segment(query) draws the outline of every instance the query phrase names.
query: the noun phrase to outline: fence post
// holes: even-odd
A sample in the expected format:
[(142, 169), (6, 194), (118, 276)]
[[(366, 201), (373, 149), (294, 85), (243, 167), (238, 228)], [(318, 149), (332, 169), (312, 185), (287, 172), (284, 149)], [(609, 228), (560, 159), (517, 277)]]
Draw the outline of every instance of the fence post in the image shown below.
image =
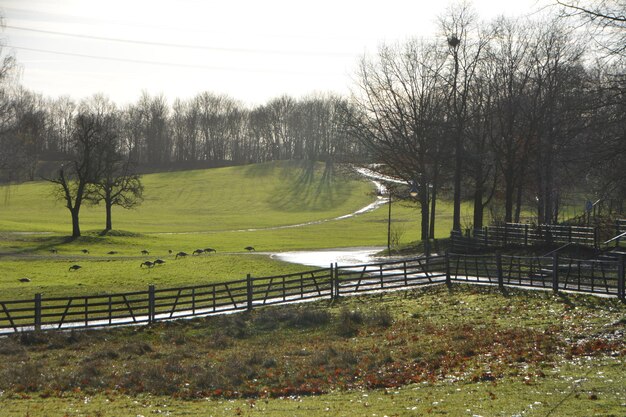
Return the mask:
[(505, 223), (504, 226), (504, 245), (502, 246), (506, 247), (508, 242), (508, 223)]
[(446, 284), (449, 288), (451, 285), (451, 280), (450, 267), (450, 263), (449, 250), (446, 250), (445, 253), (445, 260), (446, 280)]
[(498, 285), (501, 290), (504, 288), (503, 272), (502, 263), (502, 256), (501, 254), (498, 250), (495, 255), (496, 255), (496, 261), (497, 275)]
[(36, 295), (35, 293), (34, 304), (34, 327), (36, 331), (42, 330), (41, 329), (41, 324), (42, 320), (41, 313), (41, 303), (42, 295), (41, 293), (37, 293)]
[(626, 257), (621, 256), (619, 260), (618, 267), (618, 297), (622, 302), (626, 302), (626, 286), (625, 269)]
[(253, 294), (252, 279), (251, 274), (248, 273), (246, 279), (247, 299), (247, 310), (250, 311), (252, 310)]
[(338, 265), (335, 261), (334, 265), (334, 269), (334, 295), (335, 299), (339, 299), (340, 295), (339, 278)]
[(148, 290), (148, 322), (151, 323), (155, 320), (156, 313), (155, 310), (155, 286), (153, 285), (149, 285)]
[(486, 248), (489, 246), (488, 237), (488, 232), (489, 228), (488, 227), (484, 227), (484, 244)]
[(571, 243), (572, 241), (572, 227), (573, 226), (569, 225), (568, 230), (568, 242)]
[(528, 240), (529, 226), (526, 222), (525, 226), (524, 241), (524, 246), (527, 247), (528, 245)]
[(558, 253), (554, 252), (552, 256), (552, 287), (554, 292), (558, 292), (559, 288), (558, 275)]
[(598, 234), (598, 228), (596, 225), (594, 228), (594, 248), (597, 249), (598, 249), (599, 245)]
[(333, 264), (331, 261), (329, 270), (330, 280), (330, 299), (332, 300), (334, 297), (334, 277)]

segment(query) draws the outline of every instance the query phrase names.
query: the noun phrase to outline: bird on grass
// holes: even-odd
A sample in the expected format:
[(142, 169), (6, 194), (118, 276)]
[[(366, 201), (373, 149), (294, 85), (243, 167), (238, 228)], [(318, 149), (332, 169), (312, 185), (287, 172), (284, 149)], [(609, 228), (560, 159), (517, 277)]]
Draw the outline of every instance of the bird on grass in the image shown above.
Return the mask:
[(141, 263), (140, 267), (143, 267), (144, 265), (149, 268), (152, 268), (154, 265), (154, 263), (150, 261), (146, 261), (142, 263)]
[(206, 248), (203, 250), (205, 253), (209, 253), (211, 252), (216, 253), (216, 250), (212, 248)]
[(175, 259), (178, 259), (180, 257), (185, 257), (189, 255), (185, 252), (181, 252), (183, 251), (176, 253)]
[(82, 249), (81, 252), (85, 254), (89, 254), (89, 250), (87, 249)]
[(255, 251), (255, 248), (251, 246), (248, 246), (244, 248), (245, 250), (250, 251)]
[(82, 268), (80, 265), (74, 264), (76, 265), (73, 265), (69, 267), (69, 271), (75, 271)]
[(19, 282), (26, 283), (31, 282), (31, 280), (29, 278), (25, 277), (24, 278), (20, 278), (19, 281)]
[(116, 251), (110, 251), (106, 254), (111, 255), (113, 255), (119, 253)]
[(149, 251), (145, 249), (144, 248), (141, 252), (142, 255), (148, 255), (149, 253)]
[(203, 249), (197, 249), (193, 251), (192, 255), (199, 255), (205, 252), (204, 251)]
[(166, 261), (160, 259), (156, 259), (153, 263), (155, 265), (161, 265), (167, 262), (164, 262)]

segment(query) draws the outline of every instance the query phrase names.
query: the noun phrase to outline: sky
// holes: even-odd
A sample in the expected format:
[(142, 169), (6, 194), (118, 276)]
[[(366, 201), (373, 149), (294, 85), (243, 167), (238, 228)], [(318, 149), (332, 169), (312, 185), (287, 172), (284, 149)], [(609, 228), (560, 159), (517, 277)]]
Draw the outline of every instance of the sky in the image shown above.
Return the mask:
[[(144, 90), (152, 95), (163, 94), (170, 103), (176, 98), (188, 99), (203, 91), (228, 95), (250, 106), (259, 105), (285, 93), (296, 98), (315, 93), (349, 94), (360, 56), (375, 52), (382, 43), (398, 43), (414, 37), (431, 39), (438, 37), (437, 20), (450, 4), (446, 1), (399, 0), (124, 0), (0, 0), (0, 13), (4, 19), (4, 29), (0, 34), (3, 44), (2, 53), (14, 53), (20, 68), (20, 83), (27, 89), (50, 97), (69, 96), (77, 101), (101, 92), (120, 105), (136, 102)], [(488, 20), (499, 15), (514, 16), (531, 14), (548, 0), (477, 0), (472, 3), (481, 19)]]

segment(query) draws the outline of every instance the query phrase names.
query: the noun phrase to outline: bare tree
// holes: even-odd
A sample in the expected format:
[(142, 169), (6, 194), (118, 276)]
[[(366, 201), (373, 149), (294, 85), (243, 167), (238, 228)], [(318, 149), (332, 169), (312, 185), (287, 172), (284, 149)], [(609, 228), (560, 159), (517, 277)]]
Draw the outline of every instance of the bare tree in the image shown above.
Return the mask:
[[(4, 171), (10, 174), (20, 167), (16, 160), (16, 156), (19, 152), (19, 145), (13, 134), (15, 118), (12, 93), (13, 86), (16, 79), (16, 71), (17, 65), (14, 56), (6, 51), (3, 40), (0, 40), (0, 172)], [(4, 25), (3, 19), (0, 15), (0, 30)]]
[(56, 176), (47, 180), (57, 185), (58, 196), (66, 205), (71, 214), (72, 226), (72, 237), (76, 238), (81, 236), (79, 217), (80, 210), (85, 199), (88, 186), (99, 181), (101, 173), (101, 167), (98, 160), (101, 149), (101, 139), (104, 127), (96, 114), (81, 110), (74, 120), (74, 128), (72, 136), (72, 158), (61, 166)]
[(104, 203), (106, 216), (105, 221), (105, 232), (112, 230), (112, 206), (119, 206), (128, 210), (136, 206), (142, 202), (143, 187), (139, 175), (135, 170), (135, 165), (128, 148), (125, 149), (119, 135), (119, 116), (114, 104), (104, 97), (98, 95), (93, 97), (89, 103), (91, 113), (97, 116), (101, 130), (98, 144), (99, 152), (97, 160), (99, 175), (97, 179), (86, 188), (85, 199), (93, 204)]
[(617, 56), (626, 57), (626, 1), (622, 0), (555, 0), (557, 5), (561, 6), (561, 15), (567, 17), (572, 17), (580, 19), (589, 31), (594, 40), (611, 56)]
[(358, 75), (358, 91), (353, 98), (356, 112), (350, 123), (351, 134), (363, 142), (371, 151), (378, 161), (382, 161), (391, 173), (419, 186), (418, 198), (421, 209), (421, 239), (428, 239), (430, 229), (429, 202), (437, 188), (436, 177), (442, 159), (439, 150), (444, 137), (443, 130), (445, 123), (445, 91), (441, 83), (445, 56), (435, 45), (413, 41), (397, 48), (385, 46), (381, 47), (375, 61), (371, 61), (364, 58), (361, 62)]
[(467, 125), (469, 114), (468, 108), (472, 83), (478, 73), (478, 69), (484, 49), (488, 44), (490, 37), (490, 33), (485, 33), (477, 23), (477, 17), (470, 5), (465, 1), (452, 6), (440, 20), (440, 27), (446, 39), (451, 60), (450, 66), (446, 77), (449, 85), (449, 118), (452, 122), (451, 127), (451, 135), (453, 139), (454, 158), (453, 179), (453, 230), (460, 230), (463, 168)]

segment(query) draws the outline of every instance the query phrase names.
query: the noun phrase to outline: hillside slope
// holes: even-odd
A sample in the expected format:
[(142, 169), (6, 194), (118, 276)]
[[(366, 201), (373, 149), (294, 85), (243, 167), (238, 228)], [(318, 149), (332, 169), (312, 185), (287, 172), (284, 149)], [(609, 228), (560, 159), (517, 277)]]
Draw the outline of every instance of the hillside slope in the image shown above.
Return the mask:
[[(115, 207), (113, 213), (113, 229), (131, 230), (137, 233), (214, 231), (268, 227), (300, 223), (339, 216), (355, 211), (371, 202), (372, 184), (352, 176), (348, 173), (319, 164), (286, 161), (245, 166), (144, 175), (142, 180), (145, 188), (143, 204), (132, 210), (125, 210)], [(0, 231), (36, 231), (65, 232), (70, 229), (70, 215), (63, 203), (54, 197), (55, 187), (46, 181), (0, 187), (0, 196), (4, 197), (0, 203)], [(83, 230), (103, 229), (104, 224), (104, 211), (102, 207), (84, 206), (81, 210), (81, 226)]]

